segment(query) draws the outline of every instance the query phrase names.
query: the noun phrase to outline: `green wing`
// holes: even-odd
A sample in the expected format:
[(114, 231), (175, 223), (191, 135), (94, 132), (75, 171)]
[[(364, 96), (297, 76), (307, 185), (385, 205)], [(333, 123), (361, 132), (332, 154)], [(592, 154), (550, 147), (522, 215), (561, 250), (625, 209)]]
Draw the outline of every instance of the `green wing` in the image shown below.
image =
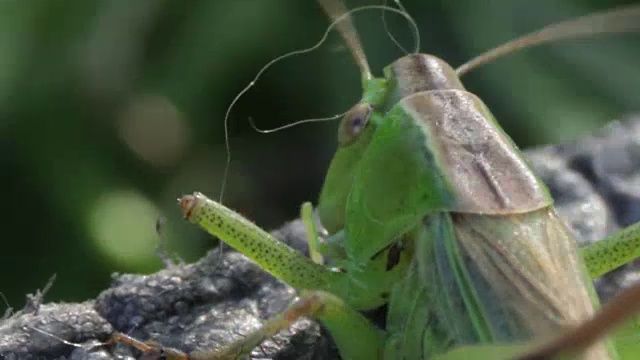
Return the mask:
[[(430, 309), (429, 316), (410, 330), (427, 334), (423, 341), (437, 344), (429, 356), (464, 345), (504, 344), (547, 338), (592, 316), (598, 306), (598, 300), (576, 250), (575, 241), (552, 209), (548, 208), (522, 214), (508, 215), (484, 215), (445, 213), (428, 217), (421, 234), (416, 235), (416, 261), (415, 270), (420, 278), (415, 287), (422, 286), (425, 294), (424, 305)], [(411, 313), (420, 312), (405, 306), (404, 314), (396, 305), (390, 322), (399, 331), (403, 323), (410, 324)], [(588, 359), (605, 359), (615, 357), (606, 344), (596, 346)]]
[[(453, 214), (457, 238), (466, 259), (466, 265), (475, 268), (490, 285), (491, 289), (500, 298), (500, 303), (512, 317), (517, 324), (530, 334), (530, 338), (537, 338), (550, 335), (570, 325), (574, 325), (592, 316), (599, 305), (592, 283), (577, 252), (575, 240), (552, 208), (548, 208), (526, 213), (503, 216), (493, 216), (465, 214)], [(600, 359), (608, 358), (606, 346), (601, 345), (592, 351), (589, 358)], [(520, 337), (510, 340), (527, 340)]]

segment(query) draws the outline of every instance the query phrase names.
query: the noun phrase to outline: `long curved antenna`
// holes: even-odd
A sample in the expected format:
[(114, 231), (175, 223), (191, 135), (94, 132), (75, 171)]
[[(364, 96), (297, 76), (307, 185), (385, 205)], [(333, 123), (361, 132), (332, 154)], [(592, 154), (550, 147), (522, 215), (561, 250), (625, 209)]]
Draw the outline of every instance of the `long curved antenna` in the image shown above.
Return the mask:
[(339, 119), (345, 115), (349, 111), (345, 111), (345, 112), (328, 117), (318, 118), (314, 118), (301, 120), (291, 123), (268, 129), (262, 129), (257, 126), (253, 118), (249, 117), (249, 122), (253, 129), (258, 133), (267, 134), (290, 128), (300, 125), (308, 123), (321, 122), (331, 121)]
[[(412, 32), (415, 42), (415, 46), (413, 52), (409, 53), (400, 43), (396, 37), (390, 32), (386, 18), (386, 12), (382, 12), (382, 21), (385, 32), (395, 45), (403, 52), (407, 55), (412, 54), (418, 54), (420, 50), (420, 36), (415, 21), (412, 17)], [(400, 10), (408, 14), (408, 13), (400, 1), (401, 0), (394, 0), (394, 1)], [(384, 0), (383, 5), (387, 6), (387, 0)]]
[[(224, 133), (226, 152), (226, 160), (220, 192), (219, 202), (222, 203), (230, 166), (231, 158), (230, 144), (228, 130), (228, 126), (229, 116), (234, 106), (245, 93), (252, 88), (266, 70), (278, 62), (287, 58), (311, 52), (320, 47), (326, 40), (329, 34), (334, 27), (338, 28), (342, 35), (343, 20), (348, 19), (351, 14), (367, 10), (374, 10), (374, 9), (393, 12), (402, 15), (410, 22), (415, 25), (412, 19), (404, 12), (387, 6), (377, 5), (370, 5), (356, 8), (337, 16), (333, 22), (328, 26), (323, 35), (317, 43), (310, 47), (303, 49), (293, 51), (274, 58), (261, 68), (251, 82), (236, 95), (225, 112), (224, 123)], [(330, 7), (325, 9), (327, 12), (335, 10), (340, 10), (340, 4), (334, 0), (320, 0), (324, 6), (324, 1), (328, 1), (335, 4), (338, 8)], [(364, 76), (372, 77), (367, 63), (366, 68), (360, 68)]]
[(615, 9), (596, 13), (577, 18), (555, 23), (515, 39), (482, 54), (470, 60), (456, 69), (457, 76), (461, 76), (480, 66), (491, 62), (500, 57), (519, 50), (564, 39), (576, 38), (599, 34), (632, 32), (640, 30), (640, 5), (636, 4)]
[[(339, 17), (343, 18), (336, 25), (336, 29), (340, 32), (351, 51), (353, 57), (357, 64), (361, 69), (363, 80), (369, 80), (372, 76), (369, 66), (357, 33), (350, 18), (345, 16), (362, 8), (357, 8), (350, 11), (347, 11), (342, 2), (335, 0), (320, 0), (320, 2), (330, 18), (335, 22), (339, 21)], [(257, 126), (253, 118), (249, 118), (250, 124), (255, 131), (263, 134), (267, 134), (304, 124), (309, 123), (331, 121), (341, 118), (347, 111), (328, 117), (306, 119), (268, 129), (262, 129)], [(415, 41), (415, 48), (414, 53), (419, 52), (420, 40), (417, 25), (414, 20), (410, 16), (399, 0), (394, 0), (398, 6), (399, 10), (409, 21), (412, 26), (413, 33)], [(388, 29), (384, 14), (392, 8), (388, 7), (385, 0), (382, 11), (382, 19), (386, 32), (393, 42), (404, 52), (409, 54)]]

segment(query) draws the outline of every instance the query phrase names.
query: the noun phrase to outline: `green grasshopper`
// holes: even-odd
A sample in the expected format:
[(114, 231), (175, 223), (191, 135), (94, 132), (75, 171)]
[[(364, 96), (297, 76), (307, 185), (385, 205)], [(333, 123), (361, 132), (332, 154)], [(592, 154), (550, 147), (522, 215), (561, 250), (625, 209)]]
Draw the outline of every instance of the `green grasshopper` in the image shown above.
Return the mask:
[[(557, 24), (499, 47), (455, 70), (434, 55), (410, 54), (385, 67), (382, 79), (373, 77), (343, 5), (336, 1), (326, 0), (321, 2), (345, 39), (362, 71), (363, 93), (361, 101), (345, 114), (338, 131), (339, 146), (328, 170), (318, 203), (318, 214), (330, 237), (323, 241), (318, 238), (310, 204), (303, 204), (302, 215), (307, 228), (312, 260), (281, 243), (245, 218), (198, 193), (178, 199), (186, 218), (255, 261), (262, 268), (300, 291), (300, 297), (285, 312), (266, 322), (261, 329), (221, 349), (187, 354), (118, 335), (116, 341), (129, 343), (148, 355), (176, 359), (232, 359), (247, 355), (256, 345), (302, 316), (312, 316), (321, 321), (332, 335), (343, 359), (541, 359), (563, 354), (582, 359), (617, 359), (615, 345), (589, 329), (607, 319), (613, 310), (604, 311), (595, 317), (599, 304), (590, 280), (612, 270), (640, 255), (640, 224), (636, 224), (578, 252), (575, 239), (557, 215), (547, 188), (532, 172), (514, 143), (502, 130), (480, 98), (466, 91), (458, 76), (509, 51), (562, 38), (598, 33), (631, 31), (640, 29), (640, 7), (636, 6)], [(360, 312), (388, 305), (386, 328), (378, 328)], [(586, 332), (587, 341), (575, 342), (565, 340)]]

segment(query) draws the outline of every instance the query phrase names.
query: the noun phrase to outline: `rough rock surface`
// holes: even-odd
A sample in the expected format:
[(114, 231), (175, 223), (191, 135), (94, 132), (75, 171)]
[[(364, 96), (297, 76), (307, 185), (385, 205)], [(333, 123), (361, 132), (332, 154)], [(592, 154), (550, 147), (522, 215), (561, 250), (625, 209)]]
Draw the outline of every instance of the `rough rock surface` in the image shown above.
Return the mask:
[[(209, 348), (229, 342), (258, 327), (261, 320), (282, 310), (295, 294), (293, 290), (262, 271), (240, 254), (228, 251), (220, 258), (215, 250), (193, 264), (171, 266), (152, 275), (114, 275), (112, 286), (101, 293), (95, 301), (72, 304), (48, 304), (33, 306), (0, 321), (0, 359), (129, 359), (141, 355), (127, 346), (99, 346), (114, 329), (143, 340), (151, 340), (186, 351)], [(621, 227), (640, 220), (640, 119), (612, 123), (594, 136), (571, 143), (534, 149), (526, 152), (535, 170), (550, 187), (560, 213), (577, 233), (581, 244), (590, 243)], [(292, 359), (332, 359), (338, 356), (327, 335), (317, 323), (303, 319), (286, 332), (266, 342), (252, 354), (257, 358)], [(637, 261), (597, 280), (599, 294), (605, 299), (640, 276), (640, 262)], [(302, 225), (296, 220), (273, 232), (277, 237), (304, 252), (305, 247)], [(63, 343), (59, 338), (84, 345), (79, 348)]]

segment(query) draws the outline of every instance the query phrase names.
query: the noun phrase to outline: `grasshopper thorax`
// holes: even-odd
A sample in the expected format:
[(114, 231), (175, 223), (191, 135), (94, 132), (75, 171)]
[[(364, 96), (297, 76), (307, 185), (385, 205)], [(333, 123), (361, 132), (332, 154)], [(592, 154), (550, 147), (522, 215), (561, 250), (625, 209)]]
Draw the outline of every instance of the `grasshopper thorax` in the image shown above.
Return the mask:
[(435, 56), (426, 54), (412, 54), (403, 57), (390, 64), (384, 69), (384, 73), (389, 85), (388, 107), (394, 106), (399, 100), (416, 93), (425, 91), (436, 90), (465, 90), (465, 89), (455, 71), (450, 65), (441, 59)]
[(397, 60), (386, 67), (382, 79), (363, 75), (363, 95), (361, 101), (345, 114), (338, 129), (338, 140), (339, 146), (327, 173), (319, 201), (319, 213), (323, 226), (332, 234), (341, 229), (344, 224), (344, 212), (354, 173), (362, 157), (368, 146), (376, 127), (380, 124), (386, 113), (402, 99), (420, 92), (446, 90), (464, 90), (462, 83), (451, 66), (439, 58), (428, 54), (411, 54)]

